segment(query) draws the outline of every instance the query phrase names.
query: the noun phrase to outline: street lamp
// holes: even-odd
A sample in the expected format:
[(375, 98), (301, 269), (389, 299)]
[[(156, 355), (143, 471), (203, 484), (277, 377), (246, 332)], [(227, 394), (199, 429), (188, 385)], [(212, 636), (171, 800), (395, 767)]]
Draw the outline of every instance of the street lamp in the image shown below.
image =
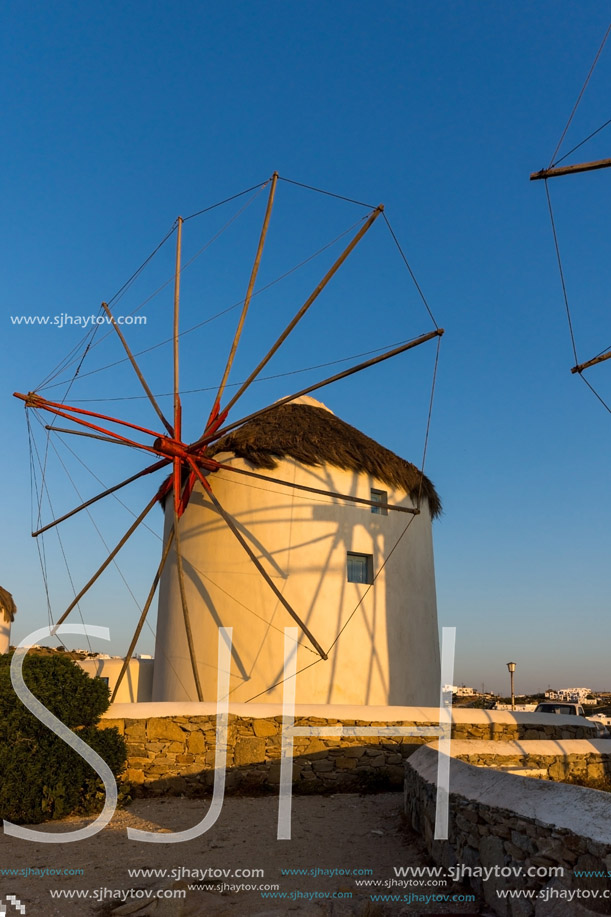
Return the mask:
[(515, 711), (515, 705), (514, 682), (514, 674), (516, 667), (516, 662), (508, 662), (507, 665), (510, 674), (511, 692), (511, 709)]

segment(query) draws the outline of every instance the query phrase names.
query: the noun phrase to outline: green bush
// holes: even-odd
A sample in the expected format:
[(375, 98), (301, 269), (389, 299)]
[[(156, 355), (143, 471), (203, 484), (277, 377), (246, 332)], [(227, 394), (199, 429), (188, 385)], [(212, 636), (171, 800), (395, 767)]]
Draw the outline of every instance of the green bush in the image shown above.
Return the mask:
[[(104, 796), (103, 785), (96, 772), (73, 750), (26, 709), (15, 693), (10, 680), (11, 653), (0, 657), (0, 817), (16, 823), (38, 823), (45, 820), (62, 818), (72, 813), (91, 813), (102, 807)], [(36, 697), (56, 716), (104, 759), (116, 777), (124, 765), (126, 757), (125, 742), (115, 729), (98, 730), (96, 726), (102, 714), (109, 707), (109, 690), (100, 678), (90, 678), (72, 659), (59, 655), (44, 656), (28, 654), (24, 662), (23, 671), (25, 683)]]

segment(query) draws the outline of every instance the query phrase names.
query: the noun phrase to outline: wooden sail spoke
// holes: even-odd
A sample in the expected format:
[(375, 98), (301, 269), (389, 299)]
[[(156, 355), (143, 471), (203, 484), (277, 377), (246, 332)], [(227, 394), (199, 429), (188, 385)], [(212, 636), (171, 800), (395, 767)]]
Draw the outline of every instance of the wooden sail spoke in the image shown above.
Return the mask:
[(224, 509), (213, 492), (209, 484), (194, 461), (190, 458), (189, 462), (194, 472), (202, 484), (217, 511), (222, 517), (274, 594), (303, 632), (322, 659), (326, 660), (328, 657), (305, 623), (301, 619), (283, 595), (265, 569), (247, 541), (239, 530), (230, 514)]
[(278, 172), (273, 172), (266, 210), (255, 257), (248, 285), (245, 299), (221, 382), (206, 428), (207, 431), (218, 416), (221, 400), (232, 366), (240, 339), (254, 289), (264, 246), (271, 214), (278, 177)]
[[(155, 438), (159, 437), (158, 433), (147, 428), (111, 416), (61, 403), (52, 402), (34, 392), (30, 392), (26, 394), (15, 392), (13, 396), (25, 402), (26, 406), (47, 410), (54, 413), (62, 411), (70, 414), (60, 414), (75, 422), (84, 423), (80, 419), (72, 414), (88, 416), (123, 426), (151, 436)], [(102, 429), (102, 431), (118, 437), (118, 435)], [(92, 423), (87, 426), (94, 426)]]
[(63, 623), (70, 613), (113, 560), (153, 507), (157, 501), (157, 495), (155, 495), (136, 519), (105, 560), (95, 573), (70, 604), (66, 610), (54, 626), (53, 631)]
[(173, 528), (170, 532), (165, 545), (160, 562), (144, 605), (130, 644), (111, 697), (110, 701), (111, 705), (115, 700), (124, 677), (127, 671), (151, 605), (174, 538), (174, 531)]
[(64, 411), (52, 406), (48, 404), (32, 405), (37, 408), (42, 408), (55, 415), (74, 422), (89, 429), (93, 429), (106, 435), (114, 440), (118, 444), (139, 449), (150, 453), (157, 454), (157, 450), (154, 448), (122, 436), (114, 431), (105, 428), (87, 421), (80, 417), (72, 416)]
[(102, 307), (105, 311), (124, 348), (128, 358), (154, 410), (170, 435), (173, 433), (172, 427), (163, 414), (160, 407), (147, 383), (127, 342), (111, 312), (107, 303), (102, 302)]
[(180, 288), (181, 258), (182, 218), (178, 216), (177, 223), (177, 234), (174, 297), (173, 342), (174, 386), (174, 439), (180, 439), (180, 405), (179, 382), (179, 310)]
[(541, 180), (547, 180), (548, 178), (570, 174), (581, 173), (611, 167), (611, 158), (601, 160), (566, 166), (544, 169), (530, 174), (530, 181)]
[[(45, 425), (45, 429), (49, 431), (64, 434), (77, 435), (83, 437), (90, 438), (109, 443), (119, 445), (127, 445), (127, 443), (122, 442), (113, 437), (106, 436), (84, 432), (84, 431), (65, 428), (61, 428), (51, 425)], [(132, 448), (136, 448), (134, 445)]]
[(592, 366), (605, 361), (611, 358), (611, 351), (607, 352), (581, 364), (577, 364), (577, 365), (571, 368), (571, 373), (582, 373), (586, 369)]
[(169, 459), (164, 459), (145, 468), (112, 487), (107, 489), (86, 501), (65, 514), (32, 533), (32, 537), (36, 537), (53, 527), (59, 524), (78, 513), (95, 503), (112, 494), (136, 480), (146, 475), (161, 469), (169, 464)]
[(230, 400), (225, 409), (228, 412), (242, 395), (277, 351), (295, 327), (353, 250), (383, 211), (383, 205), (379, 205), (370, 215), (368, 219), (334, 263), (307, 300), (299, 310), (272, 347)]
[[(176, 443), (181, 441), (182, 412), (179, 388), (179, 313), (181, 260), (182, 218), (178, 216), (177, 223), (176, 262), (175, 269), (174, 302), (173, 339), (174, 386), (173, 390), (174, 400), (174, 419), (173, 436)], [(173, 462), (173, 496), (175, 519), (175, 525), (177, 525), (180, 504), (181, 482), (181, 461), (177, 455)], [(176, 531), (177, 559), (178, 557), (178, 532)], [(180, 561), (178, 561), (180, 570)]]
[(301, 390), (238, 420), (218, 430), (214, 433), (203, 437), (188, 448), (192, 453), (202, 446), (222, 437), (232, 430), (266, 413), (294, 400), (339, 380), (347, 377), (416, 347), (436, 337), (444, 335), (444, 329), (438, 328), (407, 343), (361, 363)]

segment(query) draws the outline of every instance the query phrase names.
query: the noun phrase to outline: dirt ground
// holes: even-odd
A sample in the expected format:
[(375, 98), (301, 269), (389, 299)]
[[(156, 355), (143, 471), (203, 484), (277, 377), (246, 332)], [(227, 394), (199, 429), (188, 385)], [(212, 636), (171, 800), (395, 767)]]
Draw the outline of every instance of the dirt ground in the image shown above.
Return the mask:
[[(26, 907), (25, 917), (106, 917), (133, 913), (137, 917), (189, 917), (200, 914), (215, 917), (269, 917), (283, 913), (298, 917), (379, 917), (383, 915), (484, 914), (477, 904), (417, 903), (410, 895), (466, 893), (466, 889), (417, 884), (410, 887), (363, 887), (355, 884), (363, 879), (347, 872), (364, 868), (373, 870), (366, 878), (377, 880), (396, 879), (395, 866), (429, 866), (418, 837), (406, 830), (402, 816), (402, 797), (399, 792), (373, 795), (299, 796), (293, 799), (291, 840), (276, 839), (278, 797), (226, 798), (218, 821), (208, 832), (194, 840), (178, 844), (143, 843), (127, 839), (127, 826), (150, 831), (185, 830), (201, 821), (209, 802), (176, 798), (138, 799), (125, 809), (117, 811), (109, 827), (88, 840), (63, 844), (39, 844), (0, 835), (0, 897), (6, 904), (8, 895), (14, 895)], [(59, 833), (85, 826), (88, 820), (75, 818), (35, 827)], [(403, 901), (382, 903), (371, 900), (373, 893), (404, 895)], [(40, 875), (44, 869), (84, 869), (83, 875)], [(327, 874), (282, 876), (283, 869), (327, 870)], [(166, 875), (130, 876), (129, 869), (167, 869)], [(82, 891), (83, 898), (52, 898), (51, 891)], [(7, 870), (29, 870), (39, 872), (7, 876)], [(18, 913), (13, 901), (8, 902), (7, 917)], [(201, 874), (205, 869), (227, 870), (226, 874)], [(265, 897), (266, 893), (287, 893), (284, 899)], [(345, 873), (330, 876), (328, 870), (344, 869)], [(253, 877), (247, 870), (263, 870)]]

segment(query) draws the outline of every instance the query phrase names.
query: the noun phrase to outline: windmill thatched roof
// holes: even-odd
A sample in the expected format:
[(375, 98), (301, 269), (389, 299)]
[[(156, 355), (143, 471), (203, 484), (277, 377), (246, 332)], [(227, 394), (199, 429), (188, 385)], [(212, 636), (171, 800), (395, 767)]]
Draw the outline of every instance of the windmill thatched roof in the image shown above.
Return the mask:
[(17, 610), (12, 595), (2, 587), (0, 587), (0, 613), (3, 614), (6, 623), (11, 623), (14, 619)]
[(367, 474), (416, 498), (420, 492), (427, 500), (433, 518), (441, 513), (441, 502), (432, 482), (411, 463), (401, 458), (352, 426), (341, 420), (325, 408), (301, 403), (286, 403), (270, 410), (226, 435), (209, 448), (208, 454), (213, 455), (227, 451), (246, 460), (256, 468), (273, 469), (282, 458), (289, 457), (309, 467), (327, 464), (343, 469)]

